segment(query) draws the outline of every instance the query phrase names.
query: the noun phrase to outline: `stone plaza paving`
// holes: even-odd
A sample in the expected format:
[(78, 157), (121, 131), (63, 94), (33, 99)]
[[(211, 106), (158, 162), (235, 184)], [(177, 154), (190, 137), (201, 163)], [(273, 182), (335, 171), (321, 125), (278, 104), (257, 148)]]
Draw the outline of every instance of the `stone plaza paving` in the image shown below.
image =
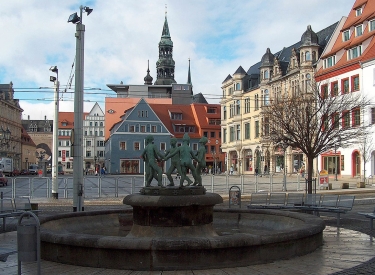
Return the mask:
[[(370, 232), (369, 220), (357, 212), (373, 212), (375, 205), (375, 187), (371, 185), (364, 188), (354, 188), (343, 190), (339, 188), (340, 182), (336, 182), (332, 191), (317, 191), (322, 193), (349, 194), (355, 194), (356, 198), (353, 210), (341, 216), (340, 228), (336, 228), (336, 218), (334, 214), (326, 213), (321, 213), (321, 218), (325, 220), (326, 226), (324, 233), (324, 245), (314, 252), (307, 255), (287, 260), (281, 260), (266, 264), (255, 265), (244, 267), (201, 270), (166, 271), (138, 271), (95, 268), (67, 265), (41, 260), (42, 274), (101, 274), (192, 274), (196, 275), (201, 274), (291, 274), (296, 275), (301, 274), (335, 274), (339, 275), (358, 274), (375, 274), (375, 245), (374, 241), (375, 231)], [(72, 211), (72, 202), (68, 200), (61, 200), (41, 199), (39, 205), (40, 215), (53, 215), (57, 213)], [(8, 219), (7, 226), (7, 232), (0, 234), (0, 248), (17, 249), (17, 234), (16, 229), (17, 219), (12, 220)], [(122, 203), (122, 198), (85, 201), (85, 211), (104, 209), (116, 209), (125, 207)], [(17, 252), (8, 257), (7, 262), (0, 262), (0, 274), (18, 274)], [(37, 263), (22, 263), (22, 274), (37, 274)], [(242, 207), (246, 207), (248, 199), (244, 197), (242, 201)], [(215, 207), (229, 207), (226, 200), (222, 205)]]

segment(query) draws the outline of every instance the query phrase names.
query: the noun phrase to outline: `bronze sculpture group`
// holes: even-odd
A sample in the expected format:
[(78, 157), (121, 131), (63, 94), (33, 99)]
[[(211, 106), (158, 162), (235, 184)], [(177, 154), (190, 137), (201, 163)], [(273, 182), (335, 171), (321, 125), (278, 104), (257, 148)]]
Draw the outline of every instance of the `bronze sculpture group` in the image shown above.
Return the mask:
[[(154, 138), (150, 134), (146, 139), (146, 145), (142, 154), (145, 165), (145, 183), (146, 187), (152, 186), (150, 185), (154, 177), (158, 181), (158, 186), (162, 186), (162, 171), (157, 163), (158, 161), (171, 159), (171, 165), (166, 173), (169, 182), (168, 186), (175, 186), (171, 174), (176, 169), (178, 174), (180, 174), (180, 187), (183, 187), (184, 180), (188, 182), (187, 186), (191, 185), (196, 186), (202, 186), (202, 179), (201, 175), (202, 169), (206, 167), (205, 156), (206, 151), (205, 146), (208, 141), (207, 137), (202, 137), (199, 141), (199, 148), (195, 154), (190, 147), (190, 137), (186, 132), (183, 137), (183, 143), (180, 147), (176, 147), (177, 143), (177, 139), (173, 137), (171, 138), (170, 143), (171, 147), (166, 152), (164, 156), (153, 143)], [(187, 175), (190, 169), (194, 179), (194, 183)], [(193, 158), (197, 163), (195, 168), (192, 162)]]

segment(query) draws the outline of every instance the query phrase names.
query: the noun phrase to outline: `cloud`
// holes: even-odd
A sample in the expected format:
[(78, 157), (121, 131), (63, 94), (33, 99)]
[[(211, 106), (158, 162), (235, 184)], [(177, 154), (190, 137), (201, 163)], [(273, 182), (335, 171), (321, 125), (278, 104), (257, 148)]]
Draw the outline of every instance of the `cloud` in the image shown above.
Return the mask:
[[(103, 104), (105, 95), (116, 96), (105, 85), (123, 82), (127, 84), (142, 84), (147, 72), (147, 63), (149, 59), (151, 75), (156, 80), (156, 62), (158, 58), (158, 45), (163, 27), (165, 10), (165, 1), (157, 0), (133, 1), (111, 0), (82, 1), (74, 0), (57, 1), (39, 0), (14, 0), (2, 2), (0, 13), (0, 33), (3, 40), (0, 56), (0, 83), (13, 82), (16, 93), (26, 114), (38, 112), (51, 112), (51, 108), (41, 108), (45, 106), (52, 106), (52, 101), (40, 104), (36, 99), (53, 100), (53, 86), (49, 79), (51, 65), (57, 65), (59, 69), (59, 78), (62, 90), (66, 87), (73, 75), (72, 65), (75, 59), (75, 26), (67, 22), (68, 15), (79, 11), (79, 5), (88, 5), (95, 10), (88, 16), (83, 13), (83, 22), (86, 28), (85, 35), (85, 87), (101, 88), (102, 93), (93, 94), (85, 94), (85, 99)], [(191, 73), (195, 93), (203, 93), (211, 103), (218, 103), (221, 95), (221, 84), (228, 74), (232, 74), (240, 65), (246, 70), (252, 65), (258, 62), (268, 47), (274, 52), (298, 42), (307, 25), (311, 25), (314, 31), (318, 31), (332, 24), (348, 14), (354, 2), (353, 0), (341, 0), (339, 5), (334, 1), (319, 0), (309, 1), (292, 0), (274, 1), (253, 0), (249, 1), (207, 1), (195, 0), (187, 1), (168, 1), (167, 16), (171, 35), (174, 46), (174, 59), (176, 63), (175, 79), (178, 83), (187, 83), (188, 59), (191, 58)], [(72, 93), (67, 93), (63, 98), (72, 100)], [(43, 92), (34, 88), (51, 87)], [(73, 102), (62, 103), (62, 109), (67, 106)]]

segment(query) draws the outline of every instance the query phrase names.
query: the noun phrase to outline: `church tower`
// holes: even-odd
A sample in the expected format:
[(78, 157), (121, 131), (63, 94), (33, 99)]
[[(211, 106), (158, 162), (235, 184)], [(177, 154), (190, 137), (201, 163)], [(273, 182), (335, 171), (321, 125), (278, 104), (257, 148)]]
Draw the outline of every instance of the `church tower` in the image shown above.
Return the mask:
[(175, 62), (173, 59), (173, 43), (171, 39), (167, 19), (167, 12), (165, 15), (165, 20), (162, 33), (161, 39), (159, 43), (159, 58), (156, 64), (157, 78), (154, 84), (157, 85), (170, 85), (176, 82), (174, 78), (175, 68)]

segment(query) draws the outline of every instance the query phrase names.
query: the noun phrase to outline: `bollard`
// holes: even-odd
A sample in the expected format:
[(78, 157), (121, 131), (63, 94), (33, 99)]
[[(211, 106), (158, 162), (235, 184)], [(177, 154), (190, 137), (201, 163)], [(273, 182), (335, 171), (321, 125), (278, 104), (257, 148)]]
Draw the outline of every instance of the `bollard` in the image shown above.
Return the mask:
[(241, 189), (237, 186), (231, 186), (229, 190), (229, 209), (232, 205), (235, 206), (239, 206), (240, 209), (241, 207)]
[[(22, 213), (18, 221), (17, 228), (17, 242), (18, 264), (18, 274), (21, 275), (21, 262), (30, 262), (37, 261), (37, 274), (39, 275), (41, 274), (40, 255), (40, 223), (38, 217), (33, 213), (29, 211)], [(31, 224), (22, 224), (22, 218), (26, 216), (30, 216), (34, 218), (35, 223)]]

